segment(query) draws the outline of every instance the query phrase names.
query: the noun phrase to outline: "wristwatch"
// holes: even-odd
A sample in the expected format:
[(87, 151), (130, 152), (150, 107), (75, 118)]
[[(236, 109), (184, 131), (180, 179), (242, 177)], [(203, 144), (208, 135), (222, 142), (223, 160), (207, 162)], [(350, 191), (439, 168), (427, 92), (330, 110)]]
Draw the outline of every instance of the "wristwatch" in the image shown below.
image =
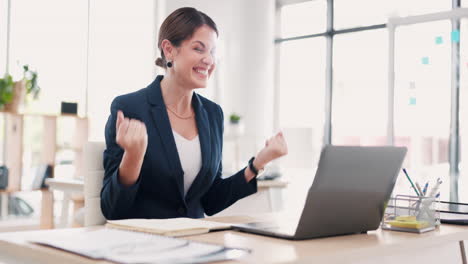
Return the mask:
[(261, 176), (265, 171), (264, 168), (260, 169), (255, 168), (254, 164), (253, 163), (253, 162), (255, 158), (256, 157), (252, 157), (249, 161), (248, 164), (249, 168), (255, 175), (257, 177)]

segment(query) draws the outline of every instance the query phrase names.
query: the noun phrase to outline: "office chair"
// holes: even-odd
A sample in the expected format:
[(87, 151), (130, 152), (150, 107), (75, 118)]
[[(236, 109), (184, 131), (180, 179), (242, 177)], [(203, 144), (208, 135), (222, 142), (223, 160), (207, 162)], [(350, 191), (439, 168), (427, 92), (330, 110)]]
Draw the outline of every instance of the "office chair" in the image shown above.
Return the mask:
[(100, 194), (103, 183), (104, 174), (103, 161), (103, 152), (105, 148), (105, 142), (86, 142), (84, 150), (85, 161), (84, 194), (85, 203), (84, 210), (84, 226), (100, 225), (105, 224), (106, 220), (102, 213), (100, 205)]

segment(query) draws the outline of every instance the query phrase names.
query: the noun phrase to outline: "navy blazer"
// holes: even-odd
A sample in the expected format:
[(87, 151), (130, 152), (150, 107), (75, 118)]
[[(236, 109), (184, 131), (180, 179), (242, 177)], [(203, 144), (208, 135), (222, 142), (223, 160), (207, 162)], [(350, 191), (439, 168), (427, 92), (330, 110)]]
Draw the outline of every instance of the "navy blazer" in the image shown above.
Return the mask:
[[(107, 219), (142, 218), (169, 218), (180, 217), (203, 218), (204, 214), (211, 215), (219, 212), (228, 207), (240, 199), (256, 192), (258, 187), (256, 179), (247, 182), (244, 176), (245, 168), (228, 178), (222, 179), (223, 114), (221, 107), (213, 102), (195, 93), (192, 98), (192, 105), (195, 111), (196, 120), (199, 136), (203, 165), (184, 198), (183, 173), (171, 126), (161, 91), (160, 82), (164, 76), (157, 76), (156, 80), (147, 87), (135, 92), (116, 97), (111, 104), (111, 113), (108, 119), (105, 129), (106, 148), (103, 154), (105, 174), (101, 194), (101, 208), (104, 215)], [(124, 151), (116, 142), (116, 124), (117, 110), (122, 110), (126, 117), (137, 119), (145, 123), (148, 136), (148, 145), (138, 180), (132, 186), (124, 186), (119, 181), (119, 167)]]

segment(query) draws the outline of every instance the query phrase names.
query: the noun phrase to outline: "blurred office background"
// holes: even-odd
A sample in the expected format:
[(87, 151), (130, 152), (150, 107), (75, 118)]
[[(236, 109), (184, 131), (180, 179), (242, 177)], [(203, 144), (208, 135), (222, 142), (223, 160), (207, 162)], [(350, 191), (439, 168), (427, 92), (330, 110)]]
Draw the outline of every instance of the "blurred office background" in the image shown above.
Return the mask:
[[(102, 141), (111, 101), (115, 96), (145, 87), (159, 74), (164, 73), (153, 64), (159, 53), (156, 46), (158, 29), (165, 17), (179, 7), (192, 6), (208, 14), (217, 23), (220, 33), (218, 47), (217, 68), (208, 88), (196, 91), (222, 105), (225, 116), (226, 135), (223, 157), (227, 174), (241, 168), (262, 146), (265, 139), (280, 130), (284, 131), (289, 147), (289, 155), (274, 163), (270, 171), (279, 172), (287, 185), (281, 198), (282, 208), (300, 207), (299, 202), (312, 180), (322, 146), (326, 144), (370, 146), (392, 144), (409, 147), (404, 165), (412, 177), (422, 184), (442, 179), (441, 200), (468, 202), (467, 160), (463, 158), (468, 151), (468, 83), (468, 17), (457, 21), (443, 20), (398, 27), (395, 33), (394, 101), (389, 98), (389, 36), (387, 24), (389, 18), (424, 15), (468, 7), (468, 0), (216, 0), (144, 0), (140, 1), (80, 0), (0, 0), (0, 75), (8, 72), (17, 78), (21, 78), (21, 65), (28, 64), (38, 71), (41, 89), (40, 99), (26, 103), (21, 112), (28, 114), (23, 120), (22, 169), (21, 190), (8, 195), (21, 197), (36, 210), (28, 219), (34, 222), (39, 217), (41, 193), (29, 190), (33, 179), (30, 170), (41, 163), (39, 157), (42, 147), (38, 142), (44, 125), (35, 115), (60, 115), (60, 103), (64, 101), (78, 103), (78, 116), (87, 119), (87, 141)], [(81, 178), (74, 160), (77, 146), (72, 145), (74, 123), (65, 117), (57, 122), (57, 145), (54, 168), (54, 178)], [(394, 192), (405, 193), (412, 192), (409, 184), (401, 174)], [(240, 114), (242, 129), (229, 123), (229, 115)], [(54, 210), (60, 212), (62, 193), (54, 193)], [(0, 129), (2, 150), (6, 148), (5, 133)], [(393, 108), (393, 119), (389, 119), (389, 103)], [(0, 161), (4, 162), (8, 151), (2, 151)], [(4, 126), (5, 118), (0, 114), (0, 127)]]

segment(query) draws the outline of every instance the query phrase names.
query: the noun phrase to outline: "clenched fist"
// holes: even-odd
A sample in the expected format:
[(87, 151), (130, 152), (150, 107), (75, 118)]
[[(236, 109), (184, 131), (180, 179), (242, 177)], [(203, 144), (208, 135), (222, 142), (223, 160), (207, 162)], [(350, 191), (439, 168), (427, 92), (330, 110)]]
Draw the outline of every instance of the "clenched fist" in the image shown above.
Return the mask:
[(143, 158), (146, 152), (148, 141), (147, 131), (144, 123), (138, 120), (134, 119), (126, 118), (121, 110), (118, 110), (117, 114), (116, 127), (116, 141), (119, 146), (125, 150), (126, 154), (131, 155), (136, 158)]
[(273, 160), (283, 156), (287, 154), (288, 152), (287, 144), (281, 131), (274, 136), (269, 139), (265, 143), (265, 147), (259, 152), (254, 161), (254, 165), (259, 166), (256, 168), (262, 168), (268, 163)]

